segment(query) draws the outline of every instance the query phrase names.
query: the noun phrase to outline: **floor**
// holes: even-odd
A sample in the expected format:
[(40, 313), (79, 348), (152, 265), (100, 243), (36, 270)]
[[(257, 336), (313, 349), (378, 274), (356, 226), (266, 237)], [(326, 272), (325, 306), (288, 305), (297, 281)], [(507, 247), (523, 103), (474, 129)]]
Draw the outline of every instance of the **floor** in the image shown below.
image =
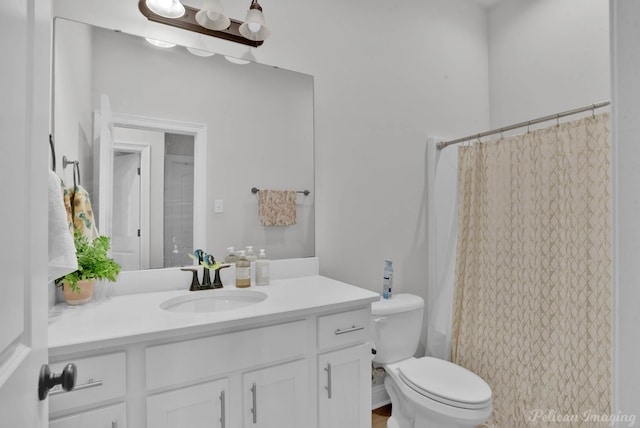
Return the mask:
[(390, 404), (379, 408), (372, 411), (372, 428), (386, 428), (387, 426), (386, 424), (387, 420), (391, 414), (391, 406)]

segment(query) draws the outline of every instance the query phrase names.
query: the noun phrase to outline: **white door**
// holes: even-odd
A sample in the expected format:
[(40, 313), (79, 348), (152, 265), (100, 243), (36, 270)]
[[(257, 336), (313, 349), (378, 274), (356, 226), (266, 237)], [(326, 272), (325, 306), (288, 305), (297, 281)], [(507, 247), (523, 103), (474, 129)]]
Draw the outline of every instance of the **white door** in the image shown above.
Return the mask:
[(0, 1), (0, 55), (2, 62), (0, 69), (0, 130), (2, 134), (0, 146), (0, 197), (4, 208), (0, 214), (1, 245), (0, 250), (0, 271), (2, 275), (0, 306), (0, 427), (43, 428), (47, 425), (48, 402), (38, 400), (38, 374), (41, 366), (47, 362), (47, 174), (50, 99), (49, 95), (51, 4), (50, 0)]
[(228, 383), (227, 379), (220, 380), (183, 388), (155, 395), (147, 398), (147, 428), (229, 428), (228, 416)]
[(254, 371), (243, 374), (244, 401), (243, 412), (244, 428), (300, 428), (309, 426), (308, 402), (309, 398), (307, 375), (307, 360), (299, 360), (292, 362)]
[(318, 356), (319, 414), (319, 428), (369, 428), (371, 424), (371, 399), (370, 344), (345, 349)]
[(140, 153), (122, 153), (114, 152), (113, 197), (112, 241), (111, 246), (112, 256), (121, 266), (124, 271), (147, 269), (149, 266), (142, 266), (141, 251), (141, 198)]

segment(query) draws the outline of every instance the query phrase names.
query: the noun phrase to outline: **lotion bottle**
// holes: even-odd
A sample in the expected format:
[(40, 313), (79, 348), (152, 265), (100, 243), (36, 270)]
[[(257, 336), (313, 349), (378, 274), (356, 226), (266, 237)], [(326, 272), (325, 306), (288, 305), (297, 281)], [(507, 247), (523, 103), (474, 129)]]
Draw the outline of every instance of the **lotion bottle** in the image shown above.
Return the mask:
[(260, 249), (259, 255), (255, 263), (256, 275), (256, 285), (269, 285), (270, 281), (270, 261), (266, 258), (265, 249)]
[(239, 252), (239, 256), (236, 262), (235, 270), (236, 278), (236, 288), (243, 288), (250, 287), (251, 283), (251, 262), (248, 261), (243, 250)]

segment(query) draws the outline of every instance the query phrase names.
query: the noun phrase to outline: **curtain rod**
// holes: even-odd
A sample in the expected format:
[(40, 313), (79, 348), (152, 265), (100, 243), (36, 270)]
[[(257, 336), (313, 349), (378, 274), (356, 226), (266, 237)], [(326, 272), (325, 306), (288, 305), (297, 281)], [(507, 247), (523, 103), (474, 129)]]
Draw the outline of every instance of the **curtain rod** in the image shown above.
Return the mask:
[(481, 133), (470, 135), (469, 136), (452, 140), (439, 142), (436, 146), (438, 150), (444, 149), (445, 147), (474, 139), (479, 139), (491, 135), (502, 133), (511, 130), (524, 127), (528, 127), (531, 125), (556, 119), (557, 120), (561, 118), (591, 110), (595, 113), (595, 109), (601, 108), (610, 105), (610, 101), (607, 100), (581, 107), (555, 114), (542, 117), (527, 121), (522, 122), (508, 126), (499, 128)]

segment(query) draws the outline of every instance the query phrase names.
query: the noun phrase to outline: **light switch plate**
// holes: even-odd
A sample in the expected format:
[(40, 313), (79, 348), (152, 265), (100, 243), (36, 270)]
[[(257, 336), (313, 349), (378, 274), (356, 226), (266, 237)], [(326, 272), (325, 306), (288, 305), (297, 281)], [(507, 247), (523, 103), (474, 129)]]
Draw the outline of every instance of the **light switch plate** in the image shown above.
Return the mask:
[(214, 205), (214, 212), (217, 213), (223, 213), (224, 211), (224, 207), (223, 200), (215, 200)]

